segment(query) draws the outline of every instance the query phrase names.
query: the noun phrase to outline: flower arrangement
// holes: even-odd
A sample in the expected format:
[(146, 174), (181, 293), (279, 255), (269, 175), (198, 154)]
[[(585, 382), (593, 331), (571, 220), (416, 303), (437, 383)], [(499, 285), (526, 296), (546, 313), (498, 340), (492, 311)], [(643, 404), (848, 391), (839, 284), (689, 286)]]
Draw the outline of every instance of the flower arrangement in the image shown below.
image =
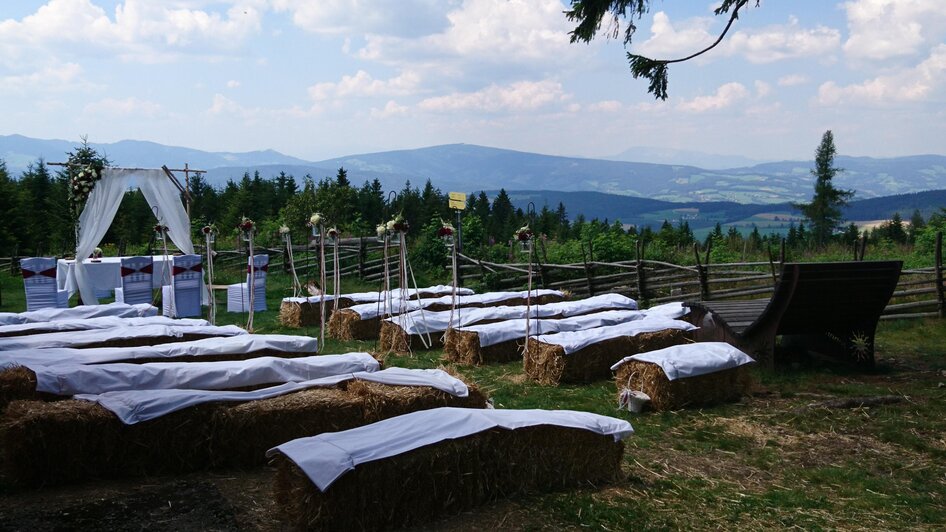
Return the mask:
[(310, 216), (307, 225), (311, 227), (316, 227), (322, 223), (323, 217), (321, 213), (315, 213)]
[(214, 235), (218, 233), (218, 230), (215, 224), (210, 224), (203, 226), (201, 229), (201, 233), (205, 235)]
[(283, 236), (284, 236), (290, 233), (290, 229), (289, 227), (285, 225), (281, 225), (278, 229), (278, 233)]
[(252, 232), (255, 228), (255, 222), (247, 217), (243, 216), (240, 222), (237, 227), (240, 230), (246, 233)]
[(157, 238), (163, 240), (168, 231), (168, 227), (161, 224), (156, 224), (153, 229)]
[(527, 224), (516, 231), (516, 238), (521, 242), (525, 242), (529, 241), (533, 238), (534, 234), (530, 227)]
[(387, 228), (386, 224), (383, 223), (376, 226), (376, 233), (378, 238), (381, 239), (385, 236), (387, 232)]
[(450, 223), (445, 221), (441, 220), (441, 227), (438, 229), (437, 236), (441, 238), (450, 237), (454, 235), (455, 229)]
[(397, 232), (402, 232), (406, 233), (409, 229), (409, 225), (401, 213), (400, 213), (390, 221), (389, 221), (387, 226), (389, 230)]
[(94, 162), (78, 169), (78, 171), (71, 172), (69, 194), (69, 198), (75, 209), (78, 212), (87, 200), (96, 183), (102, 176), (102, 172), (104, 168), (100, 163)]
[(327, 230), (327, 237), (332, 240), (338, 239), (339, 233), (336, 227), (333, 227)]
[(99, 247), (95, 247), (92, 253), (92, 258), (95, 259), (99, 259), (101, 258), (103, 254), (103, 250)]

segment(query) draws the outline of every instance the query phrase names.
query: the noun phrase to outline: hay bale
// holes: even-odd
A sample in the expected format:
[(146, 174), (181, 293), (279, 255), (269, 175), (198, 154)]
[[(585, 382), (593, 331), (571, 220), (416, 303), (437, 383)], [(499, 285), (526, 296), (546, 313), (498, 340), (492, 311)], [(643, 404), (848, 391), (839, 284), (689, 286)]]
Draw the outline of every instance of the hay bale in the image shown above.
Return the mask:
[(351, 340), (370, 340), (379, 338), (382, 319), (379, 317), (364, 319), (356, 312), (348, 309), (342, 309), (332, 314), (327, 324), (327, 331), (330, 337), (340, 340), (346, 341)]
[(380, 325), (379, 342), (379, 350), (384, 353), (408, 353), (414, 350), (439, 348), (443, 346), (442, 334), (438, 332), (432, 332), (428, 335), (416, 334), (407, 334), (401, 326), (386, 320), (382, 320)]
[(654, 332), (642, 333), (632, 336), (620, 336), (595, 343), (567, 355), (562, 346), (540, 342), (535, 339), (530, 339), (523, 357), (525, 373), (532, 379), (544, 385), (555, 385), (559, 383), (584, 383), (611, 377), (610, 367), (626, 356), (681, 344), (688, 341), (691, 334), (680, 329), (666, 329)]
[(578, 429), (547, 425), (541, 425), (514, 430), (492, 429), (459, 439), (447, 440), (396, 456), (361, 464), (338, 479), (324, 492), (320, 491), (292, 461), (280, 454), (276, 455), (275, 499), (286, 525), (293, 529), (366, 530), (397, 528), (420, 524), (440, 516), (458, 514), (495, 500), (537, 492), (553, 491), (582, 486), (594, 486), (620, 478), (624, 445), (613, 438)]
[(49, 401), (63, 399), (53, 394), (43, 393), (36, 391), (37, 382), (35, 372), (23, 366), (17, 366), (0, 371), (0, 412), (12, 401), (25, 399)]
[(675, 410), (687, 407), (706, 406), (724, 402), (738, 401), (742, 397), (751, 393), (753, 385), (752, 375), (747, 365), (698, 376), (669, 380), (663, 369), (658, 364), (634, 360), (630, 360), (617, 368), (615, 380), (619, 397), (622, 389), (641, 390), (651, 398), (650, 408), (657, 411)]
[(77, 400), (64, 400), (56, 402), (16, 401), (10, 403), (0, 423), (0, 478), (14, 487), (50, 485), (77, 482), (90, 479), (131, 477), (233, 467), (250, 467), (264, 463), (266, 450), (284, 442), (325, 432), (336, 432), (408, 412), (442, 406), (481, 408), (486, 406), (486, 397), (473, 386), (467, 398), (454, 397), (430, 387), (389, 386), (381, 384), (351, 381), (335, 387), (313, 388), (269, 399), (241, 403), (206, 403), (133, 425), (125, 425), (111, 412), (96, 403)]
[(142, 347), (170, 343), (187, 342), (209, 338), (219, 337), (219, 335), (213, 334), (191, 333), (185, 333), (180, 336), (146, 336), (138, 337), (116, 338), (105, 341), (99, 341), (71, 346), (75, 348), (82, 349), (109, 347)]
[(406, 386), (392, 386), (369, 381), (354, 380), (347, 383), (347, 393), (362, 400), (366, 422), (370, 423), (416, 411), (442, 407), (485, 408), (487, 403), (487, 396), (477, 387), (468, 383), (469, 393), (468, 397), (457, 397), (432, 387)]
[(451, 329), (447, 331), (444, 349), (444, 354), (446, 359), (461, 365), (479, 365), (493, 363), (502, 363), (521, 359), (524, 339), (514, 339), (484, 347), (480, 345), (479, 333), (472, 331), (462, 331)]

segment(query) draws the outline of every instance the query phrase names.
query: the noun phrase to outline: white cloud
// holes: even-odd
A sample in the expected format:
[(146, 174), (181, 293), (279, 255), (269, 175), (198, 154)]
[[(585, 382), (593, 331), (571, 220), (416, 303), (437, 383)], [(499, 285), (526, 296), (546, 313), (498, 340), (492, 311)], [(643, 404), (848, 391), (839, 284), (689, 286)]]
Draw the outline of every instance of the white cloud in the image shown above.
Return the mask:
[(923, 53), (931, 44), (941, 43), (946, 31), (946, 13), (942, 0), (851, 0), (843, 4), (848, 19), (849, 37), (844, 44), (844, 51), (850, 58), (872, 61), (911, 56)]
[(837, 29), (820, 26), (810, 29), (801, 28), (796, 17), (790, 17), (788, 24), (771, 26), (755, 30), (739, 31), (732, 35), (726, 46), (730, 53), (739, 53), (752, 63), (769, 63), (787, 59), (811, 57), (824, 58), (840, 48), (841, 35)]
[[(752, 63), (768, 63), (792, 58), (811, 57), (821, 57), (829, 54), (840, 47), (840, 31), (822, 26), (810, 29), (800, 27), (796, 18), (791, 16), (787, 24), (748, 30), (740, 30), (727, 37), (716, 49), (701, 57), (704, 61), (712, 59), (714, 54), (726, 56), (740, 55)], [(663, 11), (654, 15), (650, 38), (640, 45), (634, 52), (650, 57), (662, 59), (673, 59), (690, 55), (707, 47), (718, 38), (718, 33), (709, 31), (716, 19), (699, 17), (673, 23)]]
[(226, 84), (227, 88), (233, 89), (238, 88), (239, 88), (241, 84), (239, 81), (235, 80), (228, 80)]
[(700, 113), (728, 108), (740, 101), (746, 99), (750, 94), (747, 88), (742, 84), (735, 82), (730, 82), (719, 87), (714, 95), (696, 97), (690, 100), (684, 100), (677, 105), (678, 109), (685, 112)]
[(406, 71), (395, 77), (385, 80), (374, 79), (370, 74), (363, 70), (359, 70), (354, 76), (345, 75), (339, 82), (324, 82), (315, 84), (308, 89), (309, 95), (317, 101), (335, 98), (367, 97), (380, 96), (396, 96), (412, 94), (420, 84), (420, 77), (416, 72)]
[(56, 63), (33, 72), (0, 77), (0, 90), (20, 92), (31, 91), (59, 91), (71, 89), (88, 87), (90, 84), (82, 80), (83, 69), (76, 63), (60, 64)]
[(219, 93), (213, 96), (211, 106), (207, 112), (212, 115), (229, 114), (233, 114), (241, 111), (241, 107), (233, 100)]
[(389, 100), (383, 109), (372, 108), (371, 112), (371, 116), (375, 118), (380, 118), (382, 119), (394, 116), (401, 116), (406, 115), (409, 110), (407, 106), (401, 105), (392, 100)]
[(771, 86), (767, 83), (761, 80), (757, 80), (753, 83), (756, 90), (756, 96), (760, 98), (764, 97), (771, 92)]
[(532, 111), (553, 103), (566, 100), (568, 96), (564, 93), (560, 83), (548, 80), (538, 82), (522, 81), (505, 86), (491, 85), (479, 91), (463, 93), (453, 93), (448, 95), (429, 98), (421, 101), (417, 106), (423, 110), (437, 112), (470, 111), (493, 112), (509, 112)]
[(436, 69), (440, 75), (461, 73), (471, 66), (490, 65), (514, 65), (531, 68), (566, 61), (580, 53), (581, 48), (569, 45), (568, 38), (569, 25), (562, 14), (563, 6), (558, 0), (464, 0), (462, 5), (446, 14), (448, 25), (443, 31), (415, 39), (370, 34), (366, 36), (367, 44), (357, 52), (359, 58), (393, 64)]
[(791, 74), (780, 77), (777, 82), (779, 86), (795, 86), (804, 84), (809, 81), (807, 77), (803, 75), (797, 74)]
[(201, 54), (237, 48), (250, 35), (259, 31), (261, 14), (252, 4), (236, 3), (224, 13), (187, 8), (185, 2), (177, 2), (171, 5), (143, 0), (128, 0), (116, 6), (112, 18), (105, 10), (88, 0), (50, 0), (33, 13), (20, 20), (8, 19), (0, 21), (0, 49), (8, 64), (53, 52), (76, 54), (97, 54), (104, 50), (113, 52), (123, 57), (149, 61), (165, 60), (170, 55), (184, 52)]
[(946, 44), (941, 44), (932, 49), (929, 57), (914, 68), (906, 69), (891, 75), (879, 76), (861, 83), (844, 86), (840, 86), (833, 81), (822, 84), (819, 88), (817, 102), (822, 105), (857, 104), (886, 105), (908, 102), (920, 102), (929, 100), (934, 93), (942, 90), (946, 82)]
[(85, 114), (97, 117), (119, 116), (153, 118), (159, 115), (162, 111), (162, 106), (154, 102), (143, 100), (134, 97), (122, 98), (124, 99), (107, 98), (86, 105), (83, 111)]
[(446, 2), (438, 0), (272, 0), (272, 6), (278, 12), (290, 12), (295, 26), (312, 33), (334, 35), (361, 34), (416, 36), (434, 33), (446, 25), (446, 11), (455, 2)]
[(605, 112), (609, 113), (621, 111), (624, 105), (620, 102), (615, 100), (608, 100), (594, 103), (587, 106), (588, 110), (595, 112)]

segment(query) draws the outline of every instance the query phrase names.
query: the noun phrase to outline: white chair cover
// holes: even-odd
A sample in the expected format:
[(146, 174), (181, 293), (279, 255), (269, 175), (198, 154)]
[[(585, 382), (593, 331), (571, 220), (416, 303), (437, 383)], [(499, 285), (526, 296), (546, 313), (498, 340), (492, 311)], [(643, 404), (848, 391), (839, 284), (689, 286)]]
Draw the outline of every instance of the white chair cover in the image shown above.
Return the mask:
[(162, 313), (167, 316), (174, 317), (199, 317), (201, 313), (201, 298), (202, 264), (200, 255), (183, 255), (173, 257), (173, 265), (171, 285), (162, 287)]
[(68, 290), (59, 290), (56, 279), (56, 258), (47, 258), (33, 257), (21, 259), (21, 268), (26, 296), (27, 311), (32, 311), (44, 308), (68, 308)]
[(249, 296), (248, 287), (251, 282), (254, 289), (254, 312), (266, 311), (266, 279), (268, 271), (269, 256), (265, 254), (259, 254), (252, 257), (254, 270), (253, 279), (249, 278), (249, 262), (247, 270), (247, 282), (229, 285), (227, 289), (227, 312), (245, 312), (249, 310)]
[(153, 296), (153, 259), (149, 256), (121, 258), (121, 286), (115, 289), (115, 302), (131, 304), (151, 303)]

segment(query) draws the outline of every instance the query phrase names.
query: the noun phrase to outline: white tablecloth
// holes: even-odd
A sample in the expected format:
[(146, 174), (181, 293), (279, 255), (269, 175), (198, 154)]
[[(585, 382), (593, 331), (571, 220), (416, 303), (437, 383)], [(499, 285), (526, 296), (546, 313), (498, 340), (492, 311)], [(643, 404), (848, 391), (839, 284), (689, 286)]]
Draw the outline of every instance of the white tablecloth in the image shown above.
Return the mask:
[[(97, 297), (110, 297), (116, 288), (121, 286), (121, 257), (105, 257), (96, 262), (91, 259), (84, 259), (85, 267)], [(70, 297), (78, 290), (75, 275), (75, 260), (60, 259), (57, 263), (57, 282), (59, 289), (65, 289), (69, 291)], [(165, 284), (164, 272), (165, 256), (153, 256), (153, 287), (157, 288)], [(168, 257), (169, 262), (174, 257)]]

